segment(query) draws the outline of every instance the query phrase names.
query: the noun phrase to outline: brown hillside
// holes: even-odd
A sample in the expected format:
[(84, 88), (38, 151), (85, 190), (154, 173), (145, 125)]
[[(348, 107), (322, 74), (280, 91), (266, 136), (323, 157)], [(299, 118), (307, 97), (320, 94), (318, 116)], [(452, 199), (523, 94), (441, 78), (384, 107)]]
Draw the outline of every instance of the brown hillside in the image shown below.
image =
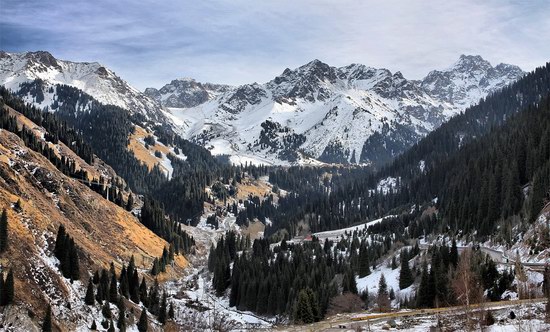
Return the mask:
[[(7, 252), (0, 256), (1, 270), (5, 272), (13, 268), (16, 281), (16, 302), (25, 306), (41, 318), (47, 303), (57, 304), (53, 311), (57, 321), (62, 321), (68, 326), (58, 326), (63, 330), (71, 330), (75, 327), (70, 324), (80, 318), (73, 315), (80, 315), (71, 310), (65, 311), (58, 308), (65, 307), (75, 299), (71, 299), (70, 283), (58, 273), (52, 251), (58, 226), (63, 224), (80, 249), (80, 262), (82, 281), (86, 282), (90, 273), (100, 267), (107, 267), (112, 260), (118, 268), (128, 261), (131, 255), (135, 256), (138, 267), (149, 268), (153, 258), (160, 256), (164, 247), (167, 243), (147, 229), (130, 213), (106, 200), (83, 184), (62, 174), (43, 156), (25, 147), (22, 141), (15, 135), (5, 130), (0, 130), (0, 207), (4, 207), (8, 210), (9, 222), (9, 246)], [(182, 269), (187, 263), (183, 257), (177, 257), (175, 269)], [(12, 204), (21, 200), (21, 209), (15, 209)]]

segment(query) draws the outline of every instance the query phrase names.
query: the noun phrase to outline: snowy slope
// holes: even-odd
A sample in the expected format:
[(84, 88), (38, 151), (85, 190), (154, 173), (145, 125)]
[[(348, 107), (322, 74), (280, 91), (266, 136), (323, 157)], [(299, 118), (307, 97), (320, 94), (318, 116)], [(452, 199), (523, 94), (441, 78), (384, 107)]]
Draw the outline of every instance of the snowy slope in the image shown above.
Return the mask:
[(524, 73), (517, 67), (503, 64), (493, 67), (479, 56), (461, 56), (457, 63), (444, 71), (433, 71), (422, 81), (406, 80), (400, 72), (392, 73), (386, 69), (377, 69), (358, 64), (337, 68), (315, 60), (294, 70), (287, 69), (279, 76), (264, 84), (251, 84), (211, 91), (193, 81), (187, 80), (176, 88), (173, 82), (162, 89), (176, 94), (161, 94), (156, 98), (167, 106), (174, 105), (173, 100), (199, 93), (202, 97), (187, 104), (179, 103), (182, 107), (172, 108), (170, 116), (180, 125), (185, 137), (210, 149), (213, 154), (226, 154), (269, 164), (286, 164), (301, 163), (308, 158), (331, 163), (381, 163), (402, 152), (440, 124), (486, 95), (519, 78)]
[(90, 95), (103, 104), (115, 105), (127, 110), (132, 113), (140, 113), (150, 120), (166, 123), (166, 118), (161, 110), (162, 106), (133, 87), (110, 70), (98, 63), (74, 62), (56, 59), (49, 52), (37, 51), (39, 52), (15, 53), (0, 52), (0, 83), (10, 89), (17, 91), (21, 83), (30, 82), (36, 79), (43, 80), (47, 85), (64, 84), (78, 88)]

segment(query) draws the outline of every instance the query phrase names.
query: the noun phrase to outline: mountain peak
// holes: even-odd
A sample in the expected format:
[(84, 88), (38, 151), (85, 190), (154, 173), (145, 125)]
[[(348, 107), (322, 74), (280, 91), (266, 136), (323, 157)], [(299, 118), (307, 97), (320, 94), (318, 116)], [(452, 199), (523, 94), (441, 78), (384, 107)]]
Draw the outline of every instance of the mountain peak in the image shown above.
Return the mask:
[(485, 96), (490, 92), (495, 91), (518, 79), (523, 75), (523, 71), (519, 67), (505, 64), (500, 64), (494, 67), (486, 60), (479, 55), (468, 55), (462, 54), (454, 64), (445, 70), (435, 70), (431, 72), (422, 80), (421, 85), (424, 90), (434, 98), (448, 102), (452, 104), (463, 108), (476, 103), (481, 98)]
[(485, 60), (484, 58), (479, 55), (467, 55), (463, 54), (459, 57), (458, 61), (453, 64), (449, 69), (450, 70), (460, 71), (483, 70), (489, 70), (492, 66), (489, 61)]

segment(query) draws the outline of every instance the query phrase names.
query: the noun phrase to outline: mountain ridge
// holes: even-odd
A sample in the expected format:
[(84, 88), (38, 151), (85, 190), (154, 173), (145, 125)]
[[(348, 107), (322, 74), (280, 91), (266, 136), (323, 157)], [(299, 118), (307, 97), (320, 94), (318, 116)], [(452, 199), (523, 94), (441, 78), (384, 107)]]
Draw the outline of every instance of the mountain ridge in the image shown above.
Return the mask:
[[(262, 163), (283, 164), (303, 163), (308, 158), (330, 163), (362, 163), (379, 165), (387, 162), (444, 122), (487, 95), (494, 92), (521, 77), (524, 73), (519, 67), (500, 63), (494, 67), (480, 56), (461, 55), (458, 61), (447, 69), (432, 71), (421, 80), (408, 80), (399, 72), (393, 73), (387, 69), (379, 69), (357, 64), (340, 67), (333, 67), (316, 59), (295, 69), (286, 68), (280, 75), (263, 84), (256, 83), (240, 85), (204, 99), (203, 103), (194, 103), (192, 107), (178, 107), (171, 110), (171, 114), (181, 126), (184, 137), (210, 149), (213, 154), (226, 154), (234, 156), (234, 162), (244, 159)], [(171, 89), (171, 96), (188, 93), (184, 90)]]

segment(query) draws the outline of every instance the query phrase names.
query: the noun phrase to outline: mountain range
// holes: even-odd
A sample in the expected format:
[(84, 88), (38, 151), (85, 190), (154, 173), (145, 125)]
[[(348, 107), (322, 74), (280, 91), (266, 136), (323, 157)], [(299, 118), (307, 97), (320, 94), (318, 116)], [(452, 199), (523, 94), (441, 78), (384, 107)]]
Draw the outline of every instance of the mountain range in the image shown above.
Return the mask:
[[(506, 64), (493, 65), (479, 56), (462, 55), (455, 64), (444, 70), (434, 70), (421, 80), (407, 80), (401, 73), (355, 64), (337, 68), (316, 60), (293, 70), (287, 68), (278, 76), (264, 84), (255, 83), (236, 86), (202, 83), (189, 78), (174, 80), (160, 89), (148, 88), (143, 94), (100, 63), (79, 63), (55, 59), (50, 53), (41, 51), (24, 53), (0, 53), (0, 83), (15, 91), (21, 90), (21, 83), (42, 80), (42, 96), (32, 91), (21, 91), (24, 98), (42, 108), (47, 107), (51, 109), (57, 98), (52, 87), (59, 84), (76, 87), (102, 103), (116, 105), (133, 114), (143, 115), (151, 124), (168, 124), (184, 138), (207, 148), (213, 155), (228, 155), (233, 163), (295, 164), (354, 163), (382, 165), (394, 158), (451, 117), (463, 111), (478, 100), (520, 78), (524, 73), (519, 67)], [(77, 105), (83, 111), (87, 105)]]
[(364, 163), (383, 164), (402, 152), (439, 125), (485, 96), (516, 80), (524, 74), (520, 67), (504, 64), (493, 66), (481, 57), (462, 55), (457, 62), (447, 69), (431, 71), (423, 80), (408, 80), (399, 72), (393, 73), (386, 69), (377, 69), (358, 64), (337, 68), (316, 60), (294, 70), (285, 69), (283, 73), (265, 84), (252, 83), (232, 88), (177, 79), (159, 90), (147, 89), (146, 93), (170, 109), (175, 121), (183, 130), (184, 137), (208, 148), (214, 154), (229, 154), (234, 162), (250, 160), (276, 164), (315, 160), (328, 163)]

